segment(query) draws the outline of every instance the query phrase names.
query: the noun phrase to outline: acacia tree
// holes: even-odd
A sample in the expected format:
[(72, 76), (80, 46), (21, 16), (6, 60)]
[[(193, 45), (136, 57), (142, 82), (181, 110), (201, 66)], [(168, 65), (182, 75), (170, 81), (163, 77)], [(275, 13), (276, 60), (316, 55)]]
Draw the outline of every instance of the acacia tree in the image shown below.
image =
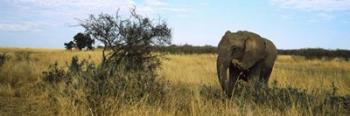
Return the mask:
[[(85, 29), (85, 33), (89, 34), (92, 38), (97, 40), (104, 44), (102, 65), (107, 65), (113, 64), (114, 66), (118, 65), (123, 64), (127, 70), (145, 70), (153, 72), (160, 64), (158, 55), (151, 53), (155, 47), (157, 47), (165, 45), (169, 45), (171, 42), (171, 29), (167, 25), (166, 21), (157, 20), (157, 22), (147, 17), (144, 17), (136, 13), (135, 9), (130, 9), (130, 18), (122, 18), (117, 10), (116, 16), (113, 16), (108, 14), (92, 15), (87, 19), (82, 21), (80, 25)], [(110, 52), (106, 53), (107, 48), (112, 50)]]
[(75, 43), (72, 41), (71, 41), (67, 43), (64, 43), (66, 49), (69, 50), (70, 50), (75, 47)]
[(81, 50), (86, 47), (90, 50), (94, 48), (93, 47), (92, 45), (94, 44), (94, 41), (89, 35), (81, 33), (77, 33), (74, 37), (74, 41), (76, 45), (76, 47), (80, 50)]

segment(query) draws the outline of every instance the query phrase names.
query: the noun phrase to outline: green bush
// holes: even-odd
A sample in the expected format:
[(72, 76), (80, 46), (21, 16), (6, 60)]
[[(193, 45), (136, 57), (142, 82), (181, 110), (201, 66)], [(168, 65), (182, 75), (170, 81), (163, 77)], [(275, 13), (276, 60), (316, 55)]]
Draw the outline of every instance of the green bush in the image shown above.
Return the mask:
[(66, 78), (66, 74), (67, 72), (61, 67), (59, 67), (57, 63), (54, 64), (49, 66), (48, 71), (44, 71), (43, 73), (44, 77), (43, 76), (43, 81), (51, 83), (56, 83), (60, 82)]
[[(350, 51), (348, 50), (339, 49), (335, 50), (330, 50), (318, 48), (308, 48), (304, 49), (295, 49), (285, 50), (281, 49), (277, 52), (281, 55), (288, 55), (301, 56), (306, 59), (310, 60), (314, 59), (318, 59), (331, 60), (335, 58), (340, 58), (345, 60), (349, 60), (350, 58)], [(173, 45), (167, 46), (155, 47), (155, 50), (159, 52), (175, 54), (206, 54), (210, 53), (214, 54), (217, 53), (217, 47), (212, 46), (208, 45), (202, 46), (195, 46), (186, 44), (184, 45)]]
[[(73, 57), (70, 65), (67, 71), (57, 65), (57, 63), (49, 67), (49, 69), (43, 73), (44, 75), (44, 85), (46, 85), (53, 90), (51, 93), (54, 97), (52, 101), (56, 101), (62, 97), (69, 99), (74, 102), (78, 106), (83, 106), (92, 110), (93, 114), (99, 115), (104, 113), (109, 108), (103, 107), (107, 104), (103, 102), (107, 98), (115, 98), (120, 104), (118, 105), (125, 105), (133, 103), (141, 100), (145, 101), (151, 105), (157, 103), (164, 101), (165, 96), (168, 90), (167, 83), (166, 81), (157, 78), (153, 73), (149, 72), (140, 72), (142, 71), (135, 72), (131, 71), (127, 71), (121, 68), (114, 69), (108, 69), (112, 67), (101, 66), (97, 66), (94, 64), (84, 60), (81, 63), (77, 57)], [(115, 71), (114, 73), (110, 73), (111, 70)], [(64, 88), (60, 87), (64, 84)], [(57, 92), (62, 91), (62, 94)]]
[(345, 60), (349, 60), (350, 58), (350, 51), (348, 50), (339, 49), (335, 50), (330, 50), (319, 48), (305, 48), (307, 49), (303, 49), (287, 50), (278, 50), (278, 53), (282, 55), (290, 55), (303, 56), (304, 58), (309, 60), (316, 59), (331, 60), (335, 58), (343, 58)]
[(217, 48), (209, 45), (201, 46), (194, 46), (186, 44), (184, 45), (176, 45), (164, 46), (155, 48), (156, 50), (156, 51), (165, 53), (178, 54), (201, 54), (210, 53), (214, 54), (217, 53)]

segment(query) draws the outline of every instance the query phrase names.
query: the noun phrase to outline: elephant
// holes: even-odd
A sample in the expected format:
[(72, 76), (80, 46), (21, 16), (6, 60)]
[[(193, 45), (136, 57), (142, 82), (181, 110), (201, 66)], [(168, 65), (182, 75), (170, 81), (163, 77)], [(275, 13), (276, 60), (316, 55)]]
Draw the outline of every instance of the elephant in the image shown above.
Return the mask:
[(274, 65), (277, 55), (277, 50), (274, 44), (269, 40), (262, 37), (255, 33), (247, 31), (241, 31), (233, 32), (227, 31), (222, 38), (218, 45), (218, 49), (217, 54), (218, 52), (217, 63), (217, 72), (219, 81), (224, 93), (230, 97), (232, 96), (233, 89), (237, 81), (237, 80), (241, 79), (248, 82), (250, 81), (254, 81), (262, 83), (266, 86)]

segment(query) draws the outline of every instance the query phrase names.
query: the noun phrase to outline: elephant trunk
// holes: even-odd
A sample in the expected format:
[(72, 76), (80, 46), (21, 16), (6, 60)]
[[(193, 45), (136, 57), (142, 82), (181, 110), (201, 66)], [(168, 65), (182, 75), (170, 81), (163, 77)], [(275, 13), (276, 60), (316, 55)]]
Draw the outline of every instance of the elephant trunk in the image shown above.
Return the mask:
[(229, 81), (228, 77), (228, 73), (227, 72), (229, 71), (227, 71), (229, 67), (230, 61), (231, 60), (224, 60), (226, 59), (219, 56), (217, 60), (217, 70), (218, 78), (220, 82), (220, 84), (222, 88), (226, 93), (228, 89), (228, 83), (229, 85), (228, 79)]

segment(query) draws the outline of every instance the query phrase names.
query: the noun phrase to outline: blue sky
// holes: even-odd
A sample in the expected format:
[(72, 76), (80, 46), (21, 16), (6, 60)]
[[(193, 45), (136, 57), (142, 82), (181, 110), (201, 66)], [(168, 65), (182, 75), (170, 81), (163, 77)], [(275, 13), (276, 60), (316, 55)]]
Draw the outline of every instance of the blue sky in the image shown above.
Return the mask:
[(312, 48), (317, 47), (331, 49), (350, 49), (350, 0), (0, 0), (0, 47), (21, 47), (44, 48), (64, 48), (63, 43), (71, 40), (75, 33), (85, 31), (80, 27), (75, 25), (80, 23), (75, 19), (84, 19), (90, 14), (98, 14), (102, 12), (113, 14), (119, 8), (123, 14), (126, 14), (130, 8), (136, 6), (138, 12), (143, 15), (157, 18), (161, 17), (166, 20), (173, 31), (173, 44), (180, 44), (205, 45), (212, 45), (216, 46), (224, 33), (228, 30), (234, 31), (241, 30), (246, 30), (255, 32), (266, 38), (272, 40), (279, 49)]

